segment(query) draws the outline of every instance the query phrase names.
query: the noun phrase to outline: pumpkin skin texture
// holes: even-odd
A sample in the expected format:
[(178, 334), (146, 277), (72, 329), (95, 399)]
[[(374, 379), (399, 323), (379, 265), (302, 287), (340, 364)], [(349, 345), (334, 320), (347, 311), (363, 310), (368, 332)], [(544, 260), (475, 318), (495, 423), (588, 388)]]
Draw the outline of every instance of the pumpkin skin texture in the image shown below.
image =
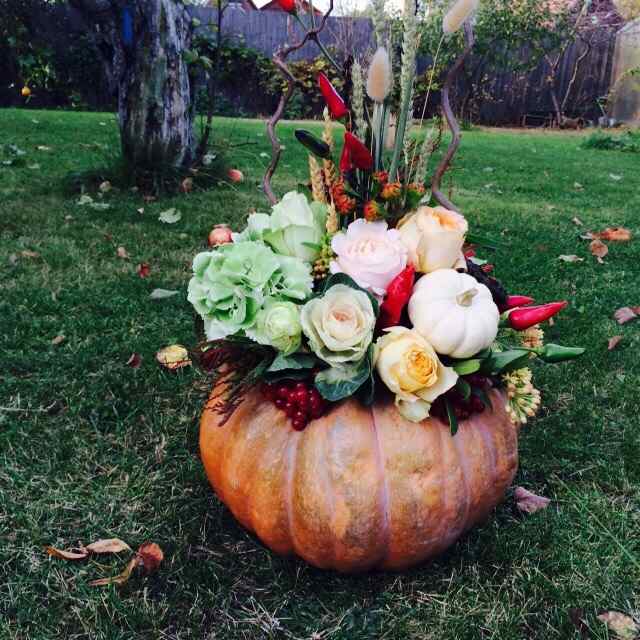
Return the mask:
[(303, 432), (293, 430), (285, 414), (253, 390), (223, 428), (219, 426), (219, 417), (209, 409), (203, 412), (200, 429), (200, 451), (207, 475), (219, 498), (229, 507), (236, 519), (279, 555), (296, 554), (314, 566), (351, 574), (375, 568), (399, 570), (422, 562), (444, 551), (474, 525), (485, 519), (502, 499), (517, 470), (517, 428), (504, 412), (504, 397), (496, 390), (490, 392), (494, 408), (460, 423), (456, 436), (451, 436), (449, 426), (434, 417), (415, 424), (402, 418), (391, 402), (378, 402), (368, 409), (351, 399), (335, 406), (326, 416), (309, 424)]
[(493, 343), (498, 332), (499, 311), (488, 288), (466, 273), (460, 273), (453, 269), (439, 269), (423, 276), (417, 281), (408, 305), (408, 312), (413, 328), (426, 339), (439, 354), (448, 355), (454, 358), (468, 358), (488, 347)]

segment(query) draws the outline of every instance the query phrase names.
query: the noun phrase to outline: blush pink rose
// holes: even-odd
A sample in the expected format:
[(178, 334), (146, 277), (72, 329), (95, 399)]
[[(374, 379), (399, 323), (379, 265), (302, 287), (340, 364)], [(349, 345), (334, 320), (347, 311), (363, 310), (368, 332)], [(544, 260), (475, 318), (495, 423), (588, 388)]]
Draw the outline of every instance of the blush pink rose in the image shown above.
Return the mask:
[(331, 273), (346, 273), (361, 287), (380, 297), (384, 295), (389, 284), (407, 265), (408, 250), (401, 240), (400, 233), (396, 230), (389, 230), (386, 222), (369, 222), (363, 219), (358, 219), (349, 225), (346, 233), (342, 232), (335, 235), (332, 241), (332, 248), (337, 257), (330, 264)]

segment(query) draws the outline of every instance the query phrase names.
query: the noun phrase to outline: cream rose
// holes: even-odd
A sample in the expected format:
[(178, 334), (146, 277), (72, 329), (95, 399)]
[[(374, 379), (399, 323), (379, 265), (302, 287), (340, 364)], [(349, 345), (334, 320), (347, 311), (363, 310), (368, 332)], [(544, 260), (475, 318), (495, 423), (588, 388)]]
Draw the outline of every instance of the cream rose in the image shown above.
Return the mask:
[(386, 222), (369, 222), (363, 219), (358, 219), (349, 225), (346, 233), (341, 232), (335, 235), (332, 241), (332, 248), (336, 255), (336, 259), (330, 263), (331, 273), (346, 273), (361, 287), (380, 297), (384, 295), (389, 284), (407, 265), (407, 249), (402, 242), (398, 231), (388, 229)]
[(418, 422), (428, 417), (432, 403), (441, 395), (453, 387), (456, 383), (458, 376), (453, 369), (442, 364), (433, 348), (419, 333), (400, 326), (392, 328), (376, 342), (374, 360), (377, 371), (384, 383), (396, 395), (396, 405), (402, 416), (411, 421)]
[(444, 268), (453, 268), (462, 256), (462, 249), (468, 228), (468, 223), (462, 215), (439, 206), (434, 208), (423, 206), (414, 213), (403, 218), (398, 228), (402, 241), (409, 251), (409, 260), (414, 266), (418, 272), (427, 273)]
[(335, 284), (321, 297), (312, 299), (304, 305), (301, 314), (301, 323), (303, 331), (308, 339), (310, 348), (321, 359), (331, 365), (338, 367), (345, 364), (357, 362), (363, 359), (372, 340), (376, 319), (371, 300), (366, 293), (341, 284)]

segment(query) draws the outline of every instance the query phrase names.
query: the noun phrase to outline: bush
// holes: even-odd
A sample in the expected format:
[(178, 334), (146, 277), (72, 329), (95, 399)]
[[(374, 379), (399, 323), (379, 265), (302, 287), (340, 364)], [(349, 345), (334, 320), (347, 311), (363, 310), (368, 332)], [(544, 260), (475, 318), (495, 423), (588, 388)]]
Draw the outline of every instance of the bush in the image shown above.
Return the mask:
[(583, 141), (581, 146), (586, 149), (613, 150), (625, 152), (629, 152), (640, 153), (640, 130), (636, 131), (627, 131), (621, 134), (617, 135), (598, 130), (590, 135)]

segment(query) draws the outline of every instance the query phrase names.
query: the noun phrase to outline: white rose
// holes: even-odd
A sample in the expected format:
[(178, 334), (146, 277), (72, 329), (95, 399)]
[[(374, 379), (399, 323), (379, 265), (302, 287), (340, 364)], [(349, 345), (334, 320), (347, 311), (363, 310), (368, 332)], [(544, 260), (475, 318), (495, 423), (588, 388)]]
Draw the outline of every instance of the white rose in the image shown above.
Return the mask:
[(331, 273), (346, 273), (361, 287), (380, 297), (384, 295), (389, 284), (407, 265), (407, 249), (402, 242), (398, 231), (388, 229), (386, 222), (369, 222), (363, 219), (358, 219), (349, 225), (346, 233), (341, 232), (335, 235), (332, 241), (332, 248), (337, 257), (330, 265)]
[(450, 389), (457, 383), (458, 376), (453, 369), (442, 364), (432, 346), (417, 332), (404, 327), (393, 327), (376, 342), (374, 360), (377, 371), (384, 383), (396, 395), (396, 406), (403, 417), (414, 422), (422, 421), (429, 416), (431, 405), (438, 397)]
[(418, 272), (426, 273), (445, 268), (453, 268), (460, 259), (462, 254), (462, 249), (468, 228), (468, 223), (462, 215), (439, 206), (434, 208), (423, 206), (414, 213), (407, 216), (400, 222), (398, 229), (404, 244), (407, 248), (409, 253), (409, 260), (414, 266)]
[(358, 362), (364, 358), (372, 340), (376, 319), (371, 300), (366, 293), (341, 284), (333, 285), (322, 297), (312, 299), (304, 305), (301, 315), (302, 330), (308, 339), (310, 348), (321, 359), (331, 365), (339, 367), (344, 364)]

